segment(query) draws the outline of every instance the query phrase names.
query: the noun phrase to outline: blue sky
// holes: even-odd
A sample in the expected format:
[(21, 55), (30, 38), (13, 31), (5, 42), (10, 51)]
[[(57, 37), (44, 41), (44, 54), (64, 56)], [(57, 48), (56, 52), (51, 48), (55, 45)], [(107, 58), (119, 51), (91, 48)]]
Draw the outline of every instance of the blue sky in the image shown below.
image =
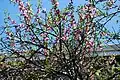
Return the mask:
[[(0, 26), (3, 26), (4, 24), (4, 10), (7, 10), (10, 14), (13, 20), (14, 18), (16, 21), (17, 17), (18, 13), (19, 15), (18, 7), (16, 6), (13, 5), (15, 4), (10, 4), (10, 1), (8, 0), (0, 0)], [(118, 16), (114, 18), (113, 19), (113, 20), (109, 22), (106, 26), (106, 27), (112, 31), (113, 31), (112, 27), (116, 28), (115, 29), (115, 31), (118, 31), (120, 24), (116, 24), (115, 20), (116, 21), (117, 18), (119, 20)], [(42, 0), (42, 5), (44, 9), (45, 7), (48, 11), (51, 7), (51, 5), (50, 0)], [(65, 7), (66, 7), (66, 6), (70, 0), (59, 0), (59, 5), (61, 6), (59, 6), (61, 9)], [(77, 6), (81, 4), (84, 4), (88, 1), (84, 0), (75, 0), (74, 2), (74, 6)], [(31, 0), (31, 2), (33, 5), (34, 7), (37, 2), (37, 0)], [(101, 4), (100, 6), (102, 6)]]
[[(18, 13), (19, 15), (18, 7), (16, 6), (13, 5), (15, 4), (10, 4), (10, 1), (8, 0), (0, 0), (0, 26), (3, 25), (4, 25), (4, 11), (7, 10), (10, 14), (13, 20), (14, 18), (16, 21), (17, 17)], [(51, 7), (51, 5), (50, 1), (52, 0), (42, 0), (42, 5), (44, 9), (45, 7), (48, 11)], [(62, 8), (66, 7), (66, 6), (70, 0), (59, 0), (59, 2), (60, 6), (58, 7)], [(86, 0), (75, 0), (74, 2), (74, 6), (77, 6), (81, 4), (86, 4), (84, 3), (88, 1)], [(108, 28), (112, 30), (110, 26), (110, 25), (115, 24), (116, 24), (115, 21), (117, 18), (113, 18), (115, 19), (111, 22), (113, 23), (109, 23), (106, 25), (110, 27)], [(33, 5), (34, 7), (37, 2), (37, 0), (31, 0), (31, 2)], [(117, 23), (116, 27), (118, 30), (118, 26), (119, 26)], [(101, 4), (100, 6), (102, 6)]]
[[(10, 1), (8, 0), (0, 0), (0, 26), (3, 25), (4, 25), (4, 11), (7, 10), (10, 14), (13, 20), (14, 18), (16, 20), (17, 19), (17, 15), (19, 14), (17, 6), (14, 6), (14, 4), (10, 4)], [(50, 1), (52, 0), (42, 0), (42, 5), (44, 9), (45, 7), (48, 11), (51, 7), (51, 5)], [(62, 8), (66, 7), (66, 6), (70, 0), (59, 0), (59, 2), (60, 6), (58, 7)], [(111, 22), (106, 25), (110, 27), (108, 28), (112, 30), (110, 26), (112, 25), (112, 27), (114, 23), (115, 25), (113, 26), (115, 26), (117, 31), (119, 24), (116, 24), (115, 21), (117, 18), (114, 18), (112, 22)], [(74, 2), (74, 6), (77, 6), (81, 4), (86, 4), (84, 3), (88, 1), (86, 0), (75, 0)], [(31, 2), (33, 5), (34, 7), (37, 2), (37, 0), (31, 0)], [(100, 6), (102, 6), (101, 4)]]
[(4, 17), (4, 11), (7, 10), (9, 11), (7, 12), (10, 12), (13, 17), (17, 12), (16, 8), (15, 7), (15, 6), (11, 5), (13, 4), (10, 4), (9, 0), (0, 0), (0, 26), (3, 25), (4, 19), (3, 21)]
[[(10, 4), (10, 1), (8, 0), (0, 0), (0, 26), (4, 24), (4, 19), (3, 21), (4, 17), (4, 11), (7, 10), (9, 12), (13, 19), (16, 19), (17, 18), (17, 14), (19, 14), (17, 7), (18, 6), (14, 6), (14, 4)], [(45, 9), (49, 10), (51, 6), (50, 0), (42, 0), (42, 1), (43, 8), (47, 8)], [(60, 6), (58, 7), (63, 8), (68, 4), (68, 3), (70, 0), (59, 0)], [(75, 7), (76, 6), (80, 4), (83, 4), (87, 1), (83, 0), (76, 0), (74, 3)], [(37, 0), (31, 0), (32, 3), (35, 7), (35, 5), (37, 2)]]

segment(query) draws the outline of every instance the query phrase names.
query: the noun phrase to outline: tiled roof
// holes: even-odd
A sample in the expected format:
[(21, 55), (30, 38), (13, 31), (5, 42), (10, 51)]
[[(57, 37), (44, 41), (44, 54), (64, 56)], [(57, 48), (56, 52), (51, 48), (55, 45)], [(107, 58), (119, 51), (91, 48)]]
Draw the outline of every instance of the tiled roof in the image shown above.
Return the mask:
[(100, 56), (104, 56), (115, 55), (120, 55), (120, 44), (116, 44), (114, 45), (105, 45), (107, 46), (102, 48), (104, 49), (102, 51), (98, 51), (98, 53)]

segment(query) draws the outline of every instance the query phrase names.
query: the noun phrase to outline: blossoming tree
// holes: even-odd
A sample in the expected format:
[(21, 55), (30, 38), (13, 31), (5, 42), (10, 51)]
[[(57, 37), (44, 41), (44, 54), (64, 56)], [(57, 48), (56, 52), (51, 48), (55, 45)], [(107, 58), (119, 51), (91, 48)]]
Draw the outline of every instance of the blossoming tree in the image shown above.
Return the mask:
[[(73, 4), (74, 2), (70, 0), (69, 3), (66, 8), (62, 9), (62, 10), (58, 7), (59, 3), (57, 0), (51, 0), (52, 7), (49, 12), (43, 9), (42, 5), (41, 7), (41, 2), (38, 0), (38, 4), (35, 11), (29, 1), (26, 2), (22, 0), (11, 0), (14, 4), (18, 6), (18, 9), (20, 13), (19, 17), (19, 21), (13, 20), (9, 14), (5, 13), (6, 15), (4, 21), (5, 19), (5, 26), (2, 28), (4, 29), (1, 35), (2, 36), (1, 41), (1, 51), (8, 53), (12, 55), (16, 55), (18, 61), (21, 61), (22, 65), (17, 67), (17, 70), (15, 67), (17, 66), (11, 66), (13, 65), (7, 63), (9, 66), (8, 70), (5, 76), (2, 73), (0, 77), (7, 79), (37, 79), (35, 80), (42, 79), (52, 79), (56, 80), (62, 78), (60, 79), (69, 80), (87, 80), (106, 79), (111, 79), (117, 76), (119, 74), (116, 72), (114, 72), (113, 67), (115, 63), (115, 62), (114, 58), (110, 57), (105, 57), (98, 53), (103, 51), (103, 46), (113, 40), (114, 34), (112, 33), (105, 27), (108, 22), (115, 16), (120, 13), (119, 7), (118, 3), (117, 5), (118, 0), (114, 1), (115, 0), (89, 0), (88, 3), (82, 6), (78, 6), (76, 10)], [(99, 8), (99, 4), (104, 4), (104, 5), (103, 9)], [(114, 9), (114, 12), (108, 12), (112, 9)], [(13, 70), (13, 74), (10, 75), (10, 74)], [(10, 68), (13, 67), (13, 69)], [(6, 70), (1, 70), (4, 71)]]

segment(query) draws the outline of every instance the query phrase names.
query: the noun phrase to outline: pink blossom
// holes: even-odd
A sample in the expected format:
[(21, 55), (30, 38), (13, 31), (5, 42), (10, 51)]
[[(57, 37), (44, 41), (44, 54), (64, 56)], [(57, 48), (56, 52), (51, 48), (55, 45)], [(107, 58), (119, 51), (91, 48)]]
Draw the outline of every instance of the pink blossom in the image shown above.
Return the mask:
[(18, 25), (21, 27), (24, 27), (24, 24), (22, 23)]
[(22, 11), (22, 7), (20, 6), (18, 6), (20, 11)]
[(47, 36), (47, 33), (43, 33), (41, 34), (39, 35), (43, 37)]
[(35, 42), (35, 39), (32, 39), (32, 42)]
[(37, 14), (41, 13), (40, 12), (40, 9), (37, 9)]
[(11, 34), (9, 33), (11, 32), (6, 32), (7, 35)]
[(48, 41), (50, 39), (47, 37), (43, 40)]
[(80, 17), (82, 20), (85, 19), (85, 14), (80, 14)]
[(24, 6), (23, 2), (19, 2), (19, 6), (23, 7)]
[(55, 4), (56, 4), (57, 7), (59, 4), (58, 0)]
[(49, 26), (48, 25), (47, 30), (51, 30), (51, 27)]
[(60, 10), (58, 10), (60, 9), (56, 10), (56, 14), (60, 14)]
[(90, 41), (88, 43), (87, 41), (87, 46), (92, 47), (94, 46), (94, 42)]
[(66, 34), (70, 34), (70, 28), (67, 29), (66, 27), (64, 30), (64, 36)]
[(25, 30), (29, 32), (31, 30), (28, 28)]
[(22, 12), (26, 11), (25, 10), (25, 7), (19, 6), (19, 10)]
[(47, 55), (47, 51), (48, 50), (44, 49), (44, 55)]
[(12, 25), (13, 24), (15, 24), (17, 23), (13, 20), (11, 20)]
[(13, 43), (12, 41), (10, 44), (11, 47), (14, 47), (15, 45), (14, 41)]
[(96, 8), (91, 8), (91, 10), (89, 11), (91, 11), (90, 15), (92, 18), (97, 16)]
[(77, 26), (76, 23), (73, 23), (72, 26), (75, 27)]
[(28, 19), (29, 17), (27, 13), (23, 13), (23, 16)]
[(82, 9), (82, 11), (84, 11), (88, 10), (88, 6), (85, 5)]
[(94, 43), (93, 42), (89, 42), (90, 46), (93, 47)]
[(43, 37), (45, 35), (43, 33), (39, 35)]
[(68, 38), (65, 34), (61, 39), (65, 41), (68, 39)]
[(81, 35), (76, 34), (75, 37), (76, 40), (78, 40), (80, 36)]
[(16, 0), (16, 3), (20, 2), (22, 0)]

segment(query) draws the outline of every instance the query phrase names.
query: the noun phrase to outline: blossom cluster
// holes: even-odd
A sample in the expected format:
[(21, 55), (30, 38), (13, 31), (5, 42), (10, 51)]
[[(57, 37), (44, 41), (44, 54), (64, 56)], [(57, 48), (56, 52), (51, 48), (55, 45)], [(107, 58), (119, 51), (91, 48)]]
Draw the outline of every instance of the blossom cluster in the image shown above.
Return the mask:
[(21, 16), (23, 16), (27, 24), (29, 24), (29, 23), (31, 19), (32, 10), (31, 9), (29, 1), (28, 3), (27, 1), (25, 6), (25, 2), (24, 2), (21, 0), (16, 0), (17, 5), (18, 3), (19, 11), (21, 12)]
[(93, 18), (97, 16), (98, 14), (97, 15), (97, 10), (95, 6), (91, 4), (86, 4), (88, 5), (83, 5), (85, 6), (81, 7), (80, 11), (80, 15), (79, 13), (81, 20)]
[[(65, 11), (60, 10), (58, 6), (59, 4), (60, 3), (56, 0), (51, 0), (53, 6), (49, 13), (48, 14), (46, 10), (39, 10), (43, 8), (41, 8), (37, 6), (37, 11), (35, 15), (33, 15), (30, 3), (28, 2), (26, 2), (26, 3), (21, 0), (15, 0), (15, 3), (18, 5), (21, 16), (19, 16), (23, 18), (18, 26), (19, 26), (19, 30), (17, 28), (16, 31), (17, 34), (17, 29), (19, 33), (20, 31), (23, 39), (24, 38), (23, 40), (27, 40), (32, 42), (33, 43), (37, 44), (39, 41), (43, 41), (43, 45), (48, 46), (49, 46), (52, 44), (53, 46), (54, 42), (58, 42), (61, 40), (67, 42), (68, 42), (73, 45), (79, 45), (77, 44), (81, 42), (80, 41), (84, 40), (85, 45), (84, 48), (89, 51), (92, 51), (95, 44), (94, 41), (93, 36), (94, 38), (94, 30), (95, 32), (93, 25), (94, 27), (94, 22), (93, 22), (90, 20), (100, 15), (96, 12), (98, 11), (95, 5), (91, 4), (87, 4), (79, 8), (78, 9), (78, 17), (79, 15), (78, 21), (77, 21), (74, 9), (73, 3), (71, 2), (65, 10)], [(8, 18), (12, 24), (16, 24), (16, 22), (9, 17)], [(60, 28), (61, 26), (61, 30), (60, 32)], [(46, 54), (46, 50), (44, 50), (45, 52)], [(75, 44), (71, 43), (74, 42)], [(61, 25), (58, 24), (61, 23)], [(7, 33), (8, 35), (10, 34), (8, 33)], [(41, 12), (43, 13), (40, 13)], [(28, 26), (30, 27), (27, 27)]]

